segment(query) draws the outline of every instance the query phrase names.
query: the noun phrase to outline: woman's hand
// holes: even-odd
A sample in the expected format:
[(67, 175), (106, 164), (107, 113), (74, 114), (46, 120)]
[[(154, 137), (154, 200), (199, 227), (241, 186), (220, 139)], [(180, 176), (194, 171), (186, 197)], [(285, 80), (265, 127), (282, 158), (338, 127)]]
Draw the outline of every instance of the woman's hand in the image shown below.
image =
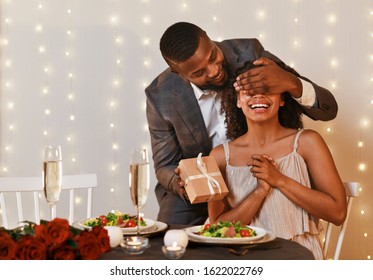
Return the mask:
[(264, 181), (268, 184), (273, 187), (276, 187), (284, 175), (279, 171), (276, 163), (273, 159), (273, 158), (265, 154), (262, 155), (254, 154), (251, 159), (252, 160), (251, 164), (252, 166), (251, 171), (253, 174), (253, 176), (257, 178), (259, 184), (259, 180), (263, 180)]

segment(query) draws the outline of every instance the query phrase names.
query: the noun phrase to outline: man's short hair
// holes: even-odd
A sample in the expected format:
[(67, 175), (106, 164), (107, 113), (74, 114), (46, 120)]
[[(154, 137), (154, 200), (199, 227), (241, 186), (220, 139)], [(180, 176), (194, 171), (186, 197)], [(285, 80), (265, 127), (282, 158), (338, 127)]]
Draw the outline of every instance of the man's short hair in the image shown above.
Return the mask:
[(194, 55), (198, 47), (201, 36), (206, 32), (196, 25), (186, 22), (178, 22), (168, 27), (162, 36), (160, 40), (160, 50), (162, 55), (168, 64), (170, 65), (186, 61), (187, 60)]

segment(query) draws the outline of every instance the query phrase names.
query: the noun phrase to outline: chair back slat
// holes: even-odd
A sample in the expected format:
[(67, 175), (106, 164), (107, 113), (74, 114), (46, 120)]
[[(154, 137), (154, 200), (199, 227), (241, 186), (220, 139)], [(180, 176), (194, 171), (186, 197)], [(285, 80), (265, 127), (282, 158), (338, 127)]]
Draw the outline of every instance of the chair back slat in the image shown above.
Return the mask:
[(16, 193), (17, 207), (18, 217), (18, 221), (23, 221), (24, 219), (23, 212), (24, 214), (23, 209), (22, 196), (20, 191), (17, 191)]
[(348, 199), (347, 210), (347, 214), (345, 222), (341, 225), (340, 232), (338, 236), (334, 257), (335, 260), (338, 260), (339, 258), (340, 253), (344, 237), (348, 219), (350, 214), (350, 211), (352, 203), (352, 197), (349, 197)]
[[(17, 220), (17, 227), (24, 219), (25, 210), (29, 213), (34, 213), (34, 222), (40, 223), (41, 218), (40, 195), (43, 191), (43, 183), (41, 177), (0, 177), (0, 202), (2, 223), (5, 228), (9, 228), (11, 225), (8, 214), (11, 212), (9, 208), (10, 204), (6, 202), (7, 198), (13, 193), (13, 198), (15, 193), (16, 200)], [(66, 191), (69, 190), (69, 207), (64, 209), (69, 209), (68, 221), (71, 225), (75, 220), (75, 203), (76, 189), (86, 189), (87, 193), (87, 208), (86, 210), (87, 218), (91, 217), (92, 210), (93, 188), (97, 186), (97, 174), (83, 174), (79, 175), (64, 175), (62, 179), (62, 191)], [(33, 205), (34, 211), (27, 211), (28, 209), (24, 209), (23, 196), (24, 192), (32, 192), (33, 196)], [(50, 219), (52, 219), (58, 215), (57, 209), (64, 206), (59, 203), (52, 208)]]
[(9, 228), (8, 216), (7, 211), (7, 207), (5, 199), (4, 194), (3, 192), (0, 192), (0, 205), (3, 222), (3, 226), (6, 228)]
[(331, 237), (332, 225), (331, 223), (327, 223), (326, 226), (325, 234), (324, 239), (323, 248), (323, 252), (324, 256), (327, 256), (327, 252), (329, 247), (330, 237)]
[[(346, 192), (347, 206), (347, 214), (344, 222), (339, 228), (338, 236), (336, 245), (334, 253), (333, 259), (338, 260), (342, 246), (343, 240), (344, 238), (347, 225), (350, 214), (353, 198), (358, 197), (359, 189), (359, 183), (357, 182), (344, 182), (345, 192)], [(328, 250), (330, 245), (330, 241), (332, 228), (332, 223), (328, 222), (326, 225), (325, 237), (324, 239), (323, 250), (324, 256), (327, 256)]]
[(93, 194), (93, 190), (92, 188), (88, 188), (87, 199), (87, 213), (86, 218), (91, 218), (92, 216), (92, 206)]
[(70, 200), (69, 205), (70, 209), (69, 210), (69, 221), (71, 225), (74, 221), (75, 213), (74, 208), (75, 210), (74, 203), (75, 193), (75, 189), (70, 189), (69, 192), (69, 202)]
[(39, 195), (39, 191), (33, 191), (34, 205), (34, 211), (35, 219), (35, 223), (39, 224), (41, 219), (40, 216), (40, 208)]
[(359, 192), (359, 183), (357, 182), (344, 182), (344, 184), (347, 198), (348, 197), (357, 197)]

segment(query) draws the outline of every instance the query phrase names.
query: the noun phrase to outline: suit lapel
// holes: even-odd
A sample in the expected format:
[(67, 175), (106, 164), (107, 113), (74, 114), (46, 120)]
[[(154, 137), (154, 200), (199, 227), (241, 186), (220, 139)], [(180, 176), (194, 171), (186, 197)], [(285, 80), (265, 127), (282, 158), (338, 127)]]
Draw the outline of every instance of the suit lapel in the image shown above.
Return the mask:
[(172, 105), (177, 113), (184, 123), (182, 124), (194, 138), (196, 142), (201, 146), (201, 152), (210, 151), (212, 147), (208, 137), (207, 131), (204, 122), (202, 114), (197, 100), (196, 100), (194, 92), (189, 82), (185, 82), (182, 88), (180, 87), (176, 90), (171, 90), (171, 99)]

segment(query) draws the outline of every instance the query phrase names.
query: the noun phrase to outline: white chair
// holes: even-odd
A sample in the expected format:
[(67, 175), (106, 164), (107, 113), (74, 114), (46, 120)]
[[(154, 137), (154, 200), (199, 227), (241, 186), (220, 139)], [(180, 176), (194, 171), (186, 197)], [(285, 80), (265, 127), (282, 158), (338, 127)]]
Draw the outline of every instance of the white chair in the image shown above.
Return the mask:
[[(353, 198), (358, 196), (359, 188), (359, 183), (357, 182), (344, 182), (345, 192), (346, 190), (347, 202), (347, 213), (346, 218), (343, 224), (339, 227), (339, 231), (333, 259), (338, 260), (342, 245), (348, 220), (349, 218)], [(332, 224), (330, 223), (326, 223), (325, 239), (324, 241), (323, 248), (323, 252), (325, 256), (327, 256), (329, 244), (330, 244), (330, 240), (332, 228)]]
[[(41, 219), (40, 212), (40, 193), (44, 199), (42, 176), (38, 177), (0, 177), (0, 207), (3, 224), (4, 227), (9, 229), (11, 224), (8, 218), (9, 211), (17, 211), (18, 218), (17, 221), (17, 225), (23, 221), (24, 221), (24, 214), (30, 212), (25, 211), (22, 196), (27, 192), (33, 194), (33, 202), (34, 222), (39, 224)], [(69, 192), (69, 223), (72, 224), (75, 220), (75, 189), (87, 189), (87, 203), (86, 216), (87, 218), (91, 217), (92, 209), (92, 194), (93, 188), (97, 186), (97, 174), (82, 174), (80, 175), (65, 175), (62, 179), (62, 192), (67, 191)], [(14, 199), (14, 193), (16, 200), (16, 209), (7, 208), (8, 197)], [(55, 207), (50, 218), (53, 219), (56, 215)]]

